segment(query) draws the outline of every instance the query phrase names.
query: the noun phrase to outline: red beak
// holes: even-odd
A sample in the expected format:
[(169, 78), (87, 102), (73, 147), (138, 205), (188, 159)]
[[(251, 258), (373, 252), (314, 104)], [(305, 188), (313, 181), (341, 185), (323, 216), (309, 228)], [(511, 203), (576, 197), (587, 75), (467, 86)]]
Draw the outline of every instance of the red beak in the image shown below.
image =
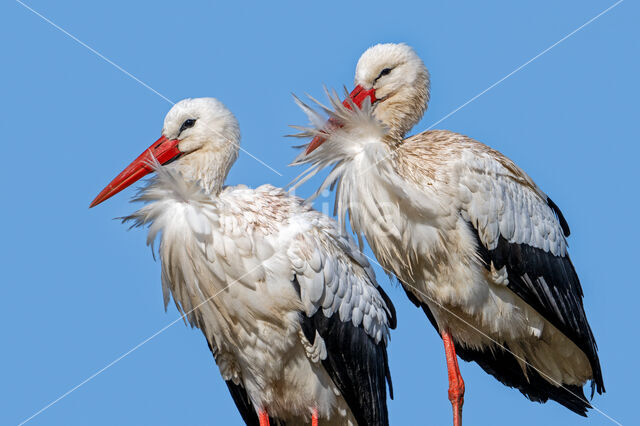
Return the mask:
[(178, 147), (179, 140), (170, 140), (163, 135), (139, 156), (106, 186), (90, 204), (90, 208), (96, 206), (126, 188), (153, 171), (150, 165), (154, 158), (161, 164), (165, 164), (176, 158), (182, 154)]
[[(361, 108), (362, 104), (366, 98), (370, 98), (372, 104), (377, 100), (375, 96), (375, 89), (373, 88), (366, 90), (358, 84), (349, 95), (349, 99), (359, 108)], [(309, 154), (320, 146), (326, 139), (321, 136), (316, 136), (309, 144), (305, 152), (305, 156)], [(328, 125), (331, 130), (342, 126), (333, 119), (331, 117), (328, 121)], [(343, 103), (344, 107), (351, 109), (351, 104), (347, 98)]]

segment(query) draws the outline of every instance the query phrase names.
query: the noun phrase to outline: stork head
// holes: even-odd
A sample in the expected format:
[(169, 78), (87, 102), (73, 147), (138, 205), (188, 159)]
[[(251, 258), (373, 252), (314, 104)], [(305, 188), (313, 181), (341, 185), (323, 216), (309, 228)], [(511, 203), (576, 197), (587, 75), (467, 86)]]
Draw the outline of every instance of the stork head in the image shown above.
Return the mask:
[[(357, 63), (355, 75), (355, 89), (351, 92), (350, 97), (354, 104), (360, 108), (365, 99), (369, 98), (373, 107), (374, 114), (389, 130), (389, 135), (394, 142), (400, 142), (405, 135), (422, 117), (427, 108), (430, 82), (428, 70), (412, 48), (405, 44), (386, 43), (374, 45), (364, 52)], [(306, 151), (307, 155), (324, 141), (320, 135), (314, 139), (309, 145)], [(345, 106), (350, 107), (349, 103), (345, 100)]]
[(93, 207), (111, 197), (153, 171), (152, 164), (155, 160), (163, 165), (171, 163), (187, 180), (199, 181), (205, 191), (216, 192), (220, 190), (228, 173), (238, 154), (240, 137), (239, 125), (232, 113), (219, 101), (213, 98), (183, 99), (174, 105), (165, 118), (161, 137), (120, 173), (93, 201), (89, 207)]

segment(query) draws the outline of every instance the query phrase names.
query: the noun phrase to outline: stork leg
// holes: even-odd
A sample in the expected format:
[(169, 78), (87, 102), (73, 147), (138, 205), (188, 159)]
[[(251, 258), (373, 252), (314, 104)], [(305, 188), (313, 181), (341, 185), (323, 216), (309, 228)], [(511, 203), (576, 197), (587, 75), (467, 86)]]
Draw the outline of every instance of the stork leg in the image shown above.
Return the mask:
[(312, 414), (312, 418), (311, 425), (314, 426), (318, 426), (318, 413), (317, 408), (314, 408)]
[(267, 410), (260, 410), (259, 413), (259, 425), (262, 426), (270, 426), (269, 417), (267, 412), (265, 411)]
[(448, 330), (444, 330), (442, 333), (442, 338), (444, 343), (448, 372), (449, 387), (448, 392), (449, 399), (451, 402), (453, 410), (453, 422), (454, 426), (462, 426), (462, 410), (464, 399), (465, 385), (458, 366), (457, 357), (452, 337)]

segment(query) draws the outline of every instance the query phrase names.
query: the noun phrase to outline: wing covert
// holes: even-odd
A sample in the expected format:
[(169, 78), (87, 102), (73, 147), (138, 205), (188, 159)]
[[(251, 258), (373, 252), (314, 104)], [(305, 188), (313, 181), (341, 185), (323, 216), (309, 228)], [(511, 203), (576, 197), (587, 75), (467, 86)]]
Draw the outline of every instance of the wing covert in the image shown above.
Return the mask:
[(538, 188), (528, 175), (508, 159), (495, 151), (481, 152), (474, 150), (465, 150), (454, 166), (457, 182), (457, 196), (463, 218), (471, 223), (477, 230), (483, 244), (490, 249), (495, 249), (501, 236), (510, 243), (525, 244), (538, 248), (557, 256), (565, 256), (567, 249), (565, 237), (568, 232), (568, 226), (557, 206)]
[(374, 273), (369, 264), (349, 237), (341, 236), (336, 225), (334, 221), (329, 229), (317, 228), (297, 235), (295, 243), (290, 246), (287, 252), (296, 279), (306, 316), (311, 317), (320, 309), (327, 318), (337, 314), (342, 322), (351, 322), (354, 327), (361, 327), (377, 342), (386, 342), (389, 334), (389, 326), (395, 327), (395, 312), (393, 306), (376, 282)]
[(369, 264), (350, 239), (340, 235), (337, 225), (321, 230), (316, 230), (317, 234), (311, 238), (305, 237), (308, 233), (298, 235), (299, 241), (287, 251), (294, 271), (293, 285), (298, 289), (305, 311), (300, 313), (300, 322), (303, 334), (309, 344), (309, 355), (312, 360), (318, 358), (345, 399), (358, 423), (370, 425), (387, 425), (386, 387), (388, 382), (391, 398), (393, 394), (386, 350), (389, 327), (395, 327), (395, 310), (388, 297), (377, 284)]

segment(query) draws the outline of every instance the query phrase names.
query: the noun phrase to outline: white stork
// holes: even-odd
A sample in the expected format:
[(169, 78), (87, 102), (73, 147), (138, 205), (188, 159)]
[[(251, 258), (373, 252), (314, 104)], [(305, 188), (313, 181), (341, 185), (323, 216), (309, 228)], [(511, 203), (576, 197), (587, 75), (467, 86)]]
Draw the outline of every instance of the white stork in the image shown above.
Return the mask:
[(569, 228), (559, 208), (517, 165), (500, 153), (466, 136), (443, 130), (427, 131), (404, 139), (407, 132), (422, 118), (429, 100), (429, 74), (421, 59), (405, 44), (379, 44), (368, 49), (357, 63), (354, 90), (342, 105), (335, 94), (330, 96), (333, 109), (325, 108), (330, 118), (326, 126), (323, 116), (299, 102), (315, 126), (296, 136), (314, 138), (293, 164), (312, 164), (298, 181), (298, 185), (324, 167), (334, 167), (317, 193), (336, 183), (336, 210), (344, 225), (348, 211), (353, 232), (365, 236), (382, 267), (396, 275), (411, 301), (421, 308), (442, 337), (445, 348), (449, 381), (449, 395), (453, 408), (455, 425), (461, 425), (464, 384), (458, 368), (456, 354), (466, 361), (474, 361), (503, 384), (516, 388), (531, 400), (541, 402), (551, 399), (584, 416), (590, 407), (581, 387), (590, 379), (592, 391), (605, 392), (596, 343), (583, 308), (581, 285), (567, 252)]
[(267, 184), (254, 190), (243, 186), (223, 187), (224, 181), (238, 154), (240, 135), (237, 120), (222, 103), (212, 98), (184, 99), (173, 107), (166, 116), (161, 138), (155, 142), (110, 183), (90, 205), (95, 206), (154, 170), (156, 175), (135, 199), (147, 204), (124, 220), (136, 226), (150, 226), (147, 243), (151, 245), (159, 234), (165, 309), (171, 294), (177, 307), (191, 324), (202, 331), (237, 407), (248, 425), (288, 424), (387, 425), (386, 384), (391, 388), (386, 349), (390, 327), (395, 328), (395, 311), (386, 294), (378, 286), (372, 269), (353, 241), (342, 235), (336, 222), (314, 210), (301, 200)]

